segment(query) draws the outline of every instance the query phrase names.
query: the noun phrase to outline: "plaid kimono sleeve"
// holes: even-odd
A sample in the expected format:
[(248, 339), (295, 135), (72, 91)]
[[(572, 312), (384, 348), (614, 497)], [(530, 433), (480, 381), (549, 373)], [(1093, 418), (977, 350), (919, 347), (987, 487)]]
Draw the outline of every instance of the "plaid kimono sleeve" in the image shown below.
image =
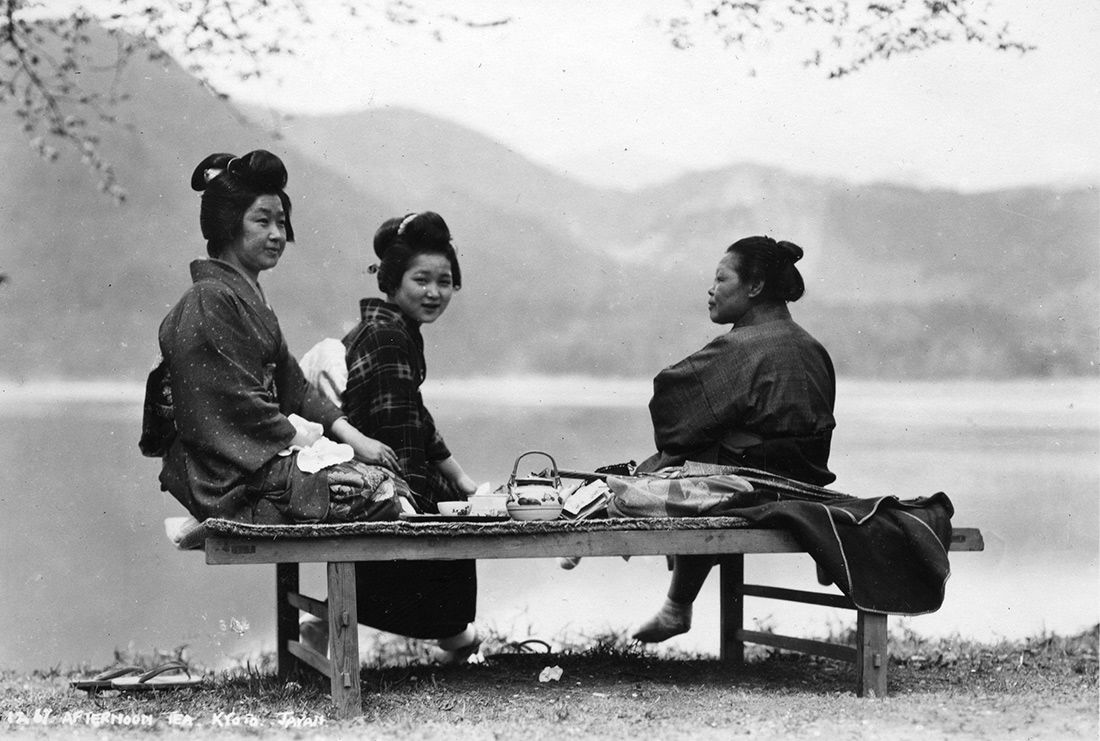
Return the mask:
[(417, 349), (409, 336), (398, 328), (378, 327), (362, 334), (348, 353), (348, 383), (344, 396), (344, 408), (350, 423), (363, 433), (389, 445), (397, 455), (402, 474), (414, 492), (424, 493), (427, 471), (426, 442), (434, 432), (434, 422), (425, 415), (419, 391), (420, 378), (412, 362)]
[(449, 449), (435, 426), (435, 423), (429, 411), (421, 404), (422, 410), (422, 414), (427, 423), (426, 428), (429, 432), (426, 445), (426, 456), (428, 461), (435, 463), (445, 460), (451, 456)]

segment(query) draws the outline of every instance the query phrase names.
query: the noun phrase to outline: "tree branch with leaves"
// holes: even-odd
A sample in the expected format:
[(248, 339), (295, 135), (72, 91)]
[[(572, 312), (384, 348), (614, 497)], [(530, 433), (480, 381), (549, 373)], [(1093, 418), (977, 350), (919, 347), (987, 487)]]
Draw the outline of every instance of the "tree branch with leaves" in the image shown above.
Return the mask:
[[(100, 154), (100, 131), (120, 124), (114, 113), (119, 102), (129, 97), (118, 81), (128, 62), (139, 54), (155, 61), (173, 59), (216, 96), (227, 98), (215, 82), (228, 72), (244, 81), (267, 75), (273, 58), (295, 56), (319, 11), (337, 10), (342, 21), (333, 36), (376, 32), (380, 24), (423, 28), (439, 41), (447, 24), (483, 29), (510, 23), (507, 17), (476, 21), (455, 13), (444, 0), (102, 0), (94, 16), (74, 1), (67, 11), (59, 0), (0, 0), (0, 105), (12, 109), (32, 147), (44, 160), (56, 160), (66, 148), (80, 158), (96, 178), (100, 189), (119, 203), (127, 196), (112, 167)], [(754, 43), (788, 36), (799, 29), (815, 32), (803, 64), (825, 69), (829, 77), (842, 77), (875, 62), (949, 43), (975, 43), (999, 51), (1026, 51), (1032, 47), (1010, 35), (1006, 25), (993, 22), (989, 0), (879, 0), (873, 3), (850, 0), (685, 0), (687, 11), (657, 19), (678, 49), (690, 48), (703, 36), (714, 38), (727, 47), (749, 51)], [(109, 59), (91, 60), (91, 30), (99, 26), (117, 42)], [(114, 72), (111, 84), (93, 89), (86, 83), (88, 71)]]
[(676, 48), (687, 49), (699, 43), (700, 35), (717, 38), (725, 47), (734, 50), (749, 50), (756, 43), (787, 35), (803, 34), (806, 51), (801, 60), (804, 66), (824, 69), (829, 78), (843, 77), (876, 62), (953, 43), (977, 44), (996, 51), (1025, 53), (1035, 47), (1012, 35), (1006, 22), (994, 20), (994, 3), (989, 0), (880, 0), (876, 2), (857, 2), (853, 0), (758, 0), (751, 2), (728, 0), (685, 0), (686, 11), (656, 20)]
[[(382, 0), (376, 3), (341, 0), (320, 5), (300, 0), (117, 0), (97, 3), (94, 16), (77, 4), (61, 12), (62, 3), (39, 0), (0, 0), (0, 104), (13, 110), (32, 148), (45, 160), (54, 161), (67, 149), (79, 157), (97, 179), (98, 187), (117, 202), (125, 201), (126, 193), (111, 164), (100, 155), (100, 133), (104, 127), (120, 125), (114, 113), (118, 103), (129, 98), (117, 83), (128, 62), (138, 54), (156, 62), (174, 59), (203, 86), (220, 98), (227, 99), (214, 79), (228, 71), (242, 81), (266, 75), (272, 58), (295, 55), (314, 21), (311, 9), (337, 10), (347, 22), (340, 27), (344, 34), (360, 29), (370, 33), (378, 22), (431, 28), (433, 36), (443, 39), (436, 25), (455, 24), (476, 28), (505, 24), (507, 18), (476, 23), (451, 12), (434, 12), (411, 0)], [(116, 41), (116, 50), (108, 59), (92, 59), (91, 31), (98, 26)], [(114, 72), (113, 84), (91, 88), (82, 73), (93, 71)]]

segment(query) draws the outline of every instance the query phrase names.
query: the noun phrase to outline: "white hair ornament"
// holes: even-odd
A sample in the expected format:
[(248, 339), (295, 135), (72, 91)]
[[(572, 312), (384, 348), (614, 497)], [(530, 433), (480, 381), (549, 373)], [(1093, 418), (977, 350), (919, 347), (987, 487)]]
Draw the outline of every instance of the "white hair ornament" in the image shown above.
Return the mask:
[(407, 226), (417, 217), (418, 213), (413, 213), (406, 216), (402, 221), (399, 226), (397, 230), (397, 235), (403, 235)]

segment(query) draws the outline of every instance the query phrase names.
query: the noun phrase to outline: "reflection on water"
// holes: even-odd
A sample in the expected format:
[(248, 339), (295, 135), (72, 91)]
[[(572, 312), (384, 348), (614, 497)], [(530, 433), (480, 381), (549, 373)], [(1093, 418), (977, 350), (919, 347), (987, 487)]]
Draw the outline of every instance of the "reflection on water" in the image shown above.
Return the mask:
[[(174, 552), (163, 537), (162, 518), (183, 513), (175, 501), (156, 490), (157, 463), (136, 453), (140, 390), (132, 386), (17, 387), (0, 384), (0, 585), (5, 596), (0, 608), (6, 638), (0, 646), (0, 668), (24, 669), (108, 663), (115, 647), (170, 648), (188, 643), (196, 659), (208, 665), (274, 647), (272, 567), (206, 566), (200, 554)], [(954, 555), (945, 605), (937, 614), (893, 621), (927, 635), (959, 633), (975, 638), (1022, 637), (1046, 630), (1071, 633), (1098, 621), (1098, 493), (1100, 489), (1100, 381), (1062, 380), (1053, 382), (935, 383), (840, 382), (833, 464), (840, 490), (863, 496), (891, 493), (910, 498), (944, 489), (956, 505), (955, 525), (982, 527), (988, 550)], [(427, 389), (429, 403), (453, 451), (476, 478), (503, 481), (518, 453), (531, 448), (551, 451), (562, 467), (582, 469), (647, 455), (652, 445), (646, 409), (648, 381), (599, 382), (577, 378), (551, 382), (514, 379), (507, 382), (437, 382)], [(628, 627), (658, 606), (668, 579), (663, 558), (587, 559), (573, 572), (560, 571), (551, 559), (481, 562), (480, 619), (515, 637), (581, 635)], [(845, 611), (748, 600), (748, 619), (783, 630), (816, 634), (853, 623)], [(816, 589), (811, 561), (803, 555), (751, 556), (747, 561), (748, 579)], [(712, 652), (717, 648), (717, 591), (712, 582), (697, 603), (695, 629), (672, 642), (679, 647)], [(320, 591), (320, 567), (307, 567), (305, 582)]]

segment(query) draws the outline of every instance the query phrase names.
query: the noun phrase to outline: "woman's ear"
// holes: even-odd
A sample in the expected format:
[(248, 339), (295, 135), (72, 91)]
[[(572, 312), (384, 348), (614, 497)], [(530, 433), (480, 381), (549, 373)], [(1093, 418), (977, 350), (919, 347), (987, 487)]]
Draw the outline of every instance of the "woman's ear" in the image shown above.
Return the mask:
[(765, 283), (764, 279), (760, 278), (755, 278), (750, 284), (748, 292), (749, 298), (758, 298), (762, 293), (764, 289)]

